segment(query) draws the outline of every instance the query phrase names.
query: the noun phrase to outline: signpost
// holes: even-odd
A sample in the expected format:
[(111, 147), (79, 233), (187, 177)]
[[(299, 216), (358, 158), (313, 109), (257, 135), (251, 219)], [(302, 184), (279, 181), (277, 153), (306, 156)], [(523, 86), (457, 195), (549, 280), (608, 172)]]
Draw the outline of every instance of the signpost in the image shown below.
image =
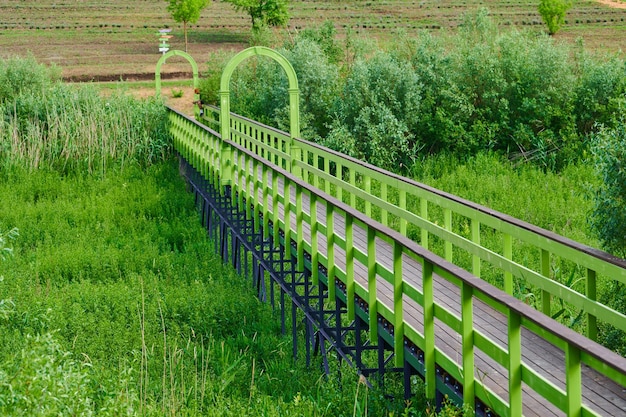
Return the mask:
[(169, 51), (170, 46), (168, 42), (173, 36), (174, 35), (169, 35), (172, 29), (160, 29), (159, 32), (159, 53), (160, 51), (163, 55), (164, 54)]

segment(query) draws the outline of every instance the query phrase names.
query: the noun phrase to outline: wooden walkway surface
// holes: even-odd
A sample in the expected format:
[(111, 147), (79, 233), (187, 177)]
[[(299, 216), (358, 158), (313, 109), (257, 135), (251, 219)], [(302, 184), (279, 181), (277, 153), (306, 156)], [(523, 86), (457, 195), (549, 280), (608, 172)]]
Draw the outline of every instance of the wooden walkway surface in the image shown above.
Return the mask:
[[(565, 352), (524, 327), (522, 333), (522, 362), (557, 387), (565, 391)], [(626, 388), (617, 384), (583, 364), (582, 369), (582, 384), (583, 403), (600, 415), (613, 416), (626, 416)], [(507, 317), (482, 301), (473, 296), (473, 316), (474, 328), (501, 346), (504, 350), (508, 350)], [(483, 383), (495, 394), (508, 401), (508, 370), (475, 347), (475, 379)], [(459, 334), (435, 318), (435, 346), (462, 368), (462, 348)], [(435, 303), (460, 317), (460, 288), (435, 274), (434, 279), (434, 295)], [(524, 384), (523, 389), (523, 415), (540, 417), (561, 416), (565, 414)], [(424, 332), (422, 306), (404, 295), (404, 312), (405, 322), (420, 333)], [(403, 280), (422, 290), (422, 265), (411, 258), (403, 256)], [(393, 286), (383, 278), (377, 275), (377, 295), (380, 302), (393, 312)], [(387, 268), (392, 269), (392, 246), (381, 239), (376, 239), (376, 252), (378, 260)], [(367, 253), (367, 236), (365, 231), (354, 223), (353, 236), (355, 248)], [(355, 282), (367, 289), (367, 266), (354, 259)], [(334, 213), (335, 234), (344, 238), (346, 233), (344, 216)], [(292, 208), (289, 221), (292, 229), (292, 238), (296, 237), (295, 192), (291, 186)], [(335, 260), (338, 267), (345, 271), (346, 265), (346, 252), (335, 245)], [(326, 214), (325, 202), (317, 202), (317, 217), (320, 224), (325, 224)], [(320, 254), (327, 255), (327, 243), (325, 234), (318, 232), (318, 248)], [(304, 223), (304, 241), (311, 243), (311, 227)], [(308, 197), (304, 193), (303, 208), (308, 215), (310, 205)], [(284, 207), (279, 203), (279, 217), (284, 220)], [(279, 183), (279, 193), (284, 196), (284, 187), (281, 179)], [(262, 190), (259, 190), (259, 201), (262, 201)], [(268, 203), (272, 207), (271, 192)]]

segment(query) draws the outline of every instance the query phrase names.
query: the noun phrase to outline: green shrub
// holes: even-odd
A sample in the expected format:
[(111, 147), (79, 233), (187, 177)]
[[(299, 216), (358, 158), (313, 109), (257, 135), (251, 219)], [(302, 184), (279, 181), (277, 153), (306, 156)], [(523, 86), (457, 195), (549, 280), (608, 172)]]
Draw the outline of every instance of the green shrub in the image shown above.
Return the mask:
[[(601, 128), (594, 137), (593, 148), (596, 173), (600, 179), (600, 184), (595, 188), (594, 205), (590, 224), (602, 243), (603, 247), (614, 254), (624, 258), (626, 254), (626, 174), (625, 166), (626, 160), (626, 113), (623, 113), (621, 120), (612, 128)], [(602, 303), (622, 312), (626, 312), (626, 286), (622, 283), (612, 279), (608, 287), (599, 298)], [(613, 326), (603, 323), (600, 328), (601, 343), (622, 355), (626, 355), (626, 334)]]
[(573, 5), (574, 1), (572, 0), (541, 0), (539, 5), (538, 10), (548, 28), (549, 34), (553, 35), (557, 33), (565, 22), (565, 16), (567, 12)]
[(592, 227), (599, 237), (604, 248), (622, 257), (626, 256), (626, 170), (624, 165), (626, 161), (626, 112), (623, 117), (614, 128), (603, 128), (594, 136), (593, 149), (596, 173), (601, 179), (600, 183), (595, 192), (593, 213), (591, 219)]
[(600, 55), (593, 55), (583, 49), (582, 43), (576, 58), (576, 73), (578, 78), (575, 89), (574, 112), (576, 116), (577, 128), (581, 135), (587, 135), (594, 132), (598, 126), (614, 127), (619, 121), (618, 113), (626, 107), (626, 64), (623, 59), (616, 56), (605, 57)]
[(206, 104), (219, 106), (220, 98), (219, 100), (220, 83), (223, 70), (227, 63), (234, 55), (234, 53), (221, 51), (211, 52), (209, 59), (206, 64), (207, 70), (203, 78), (200, 79), (199, 85), (201, 101)]
[(337, 103), (336, 112), (340, 121), (355, 139), (355, 152), (359, 157), (379, 166), (387, 168), (396, 167), (402, 164), (406, 167), (411, 165), (421, 145), (411, 132), (419, 120), (421, 100), (421, 85), (415, 73), (407, 63), (398, 60), (389, 54), (381, 52), (368, 60), (357, 60), (345, 82), (345, 86)]
[[(359, 50), (352, 39), (346, 40), (346, 51), (342, 60), (332, 24), (328, 22), (319, 29), (303, 31), (281, 51), (292, 63), (299, 78), (302, 93), (301, 112), (302, 136), (382, 166), (401, 169), (420, 155), (445, 151), (468, 157), (480, 150), (497, 151), (517, 161), (529, 161), (546, 169), (561, 170), (571, 162), (584, 159), (589, 147), (589, 135), (595, 131), (598, 122), (613, 127), (626, 101), (626, 66), (622, 58), (596, 55), (555, 42), (553, 38), (531, 31), (501, 30), (485, 8), (464, 16), (458, 32), (420, 33), (415, 37), (399, 36), (389, 49), (358, 53), (356, 59), (350, 53)], [(233, 111), (287, 131), (289, 124), (287, 84), (281, 68), (266, 60), (255, 60), (237, 70), (232, 82)]]
[(86, 367), (72, 360), (69, 352), (65, 352), (49, 333), (44, 335), (28, 338), (27, 345), (22, 351), (20, 355), (16, 355), (13, 362), (0, 371), (0, 412), (4, 415), (59, 416), (72, 416), (76, 415), (87, 416), (93, 415), (93, 408), (88, 393), (89, 384)]
[(40, 96), (51, 84), (60, 79), (60, 70), (54, 66), (48, 67), (42, 64), (37, 63), (34, 57), (30, 56), (26, 58), (17, 57), (6, 59), (0, 59), (0, 105), (8, 103), (12, 103), (15, 98), (22, 94), (32, 93)]

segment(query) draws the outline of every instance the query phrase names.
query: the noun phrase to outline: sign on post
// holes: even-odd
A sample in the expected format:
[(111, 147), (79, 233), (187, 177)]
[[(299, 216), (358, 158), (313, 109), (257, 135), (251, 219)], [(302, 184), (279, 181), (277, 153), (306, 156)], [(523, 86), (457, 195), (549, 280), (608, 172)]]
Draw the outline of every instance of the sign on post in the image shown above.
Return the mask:
[(170, 46), (168, 42), (173, 36), (174, 35), (169, 35), (172, 29), (160, 29), (159, 32), (159, 53), (160, 51), (163, 55), (164, 54), (169, 51)]

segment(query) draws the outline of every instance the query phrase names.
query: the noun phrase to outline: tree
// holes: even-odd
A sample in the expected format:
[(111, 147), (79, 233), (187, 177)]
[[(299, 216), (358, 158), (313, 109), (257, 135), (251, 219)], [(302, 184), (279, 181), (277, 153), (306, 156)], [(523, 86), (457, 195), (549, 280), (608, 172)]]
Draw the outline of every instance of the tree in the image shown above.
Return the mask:
[(171, 14), (173, 19), (178, 23), (182, 22), (184, 31), (185, 43), (185, 51), (187, 52), (188, 41), (187, 34), (187, 23), (196, 23), (200, 16), (201, 11), (209, 4), (209, 0), (167, 0), (169, 3), (167, 9)]
[(539, 5), (538, 10), (547, 26), (550, 35), (555, 35), (565, 22), (565, 13), (573, 6), (574, 0), (541, 0)]
[(279, 26), (284, 25), (289, 21), (288, 6), (288, 0), (222, 0), (233, 5), (237, 11), (245, 11), (250, 15), (252, 22), (252, 27), (254, 31), (258, 31), (264, 26)]

